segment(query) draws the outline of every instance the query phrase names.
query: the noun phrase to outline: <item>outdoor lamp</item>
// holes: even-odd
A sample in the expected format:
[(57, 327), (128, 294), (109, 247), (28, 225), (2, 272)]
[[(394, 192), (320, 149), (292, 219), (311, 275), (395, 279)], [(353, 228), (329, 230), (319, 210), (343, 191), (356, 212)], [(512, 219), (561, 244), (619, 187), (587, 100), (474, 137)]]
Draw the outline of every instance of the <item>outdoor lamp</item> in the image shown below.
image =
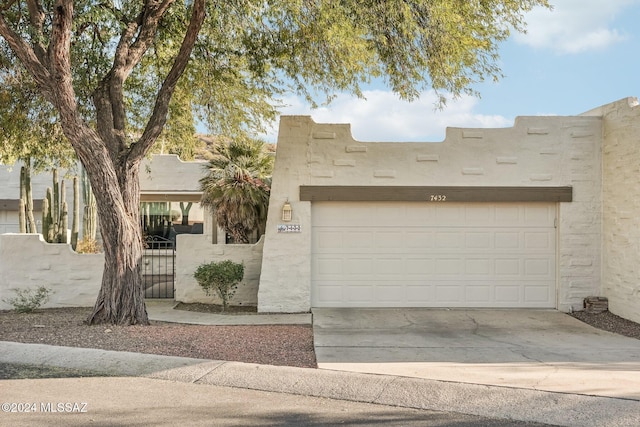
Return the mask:
[(283, 221), (287, 222), (292, 220), (292, 209), (290, 204), (288, 200), (284, 203), (284, 204), (282, 208), (282, 221)]

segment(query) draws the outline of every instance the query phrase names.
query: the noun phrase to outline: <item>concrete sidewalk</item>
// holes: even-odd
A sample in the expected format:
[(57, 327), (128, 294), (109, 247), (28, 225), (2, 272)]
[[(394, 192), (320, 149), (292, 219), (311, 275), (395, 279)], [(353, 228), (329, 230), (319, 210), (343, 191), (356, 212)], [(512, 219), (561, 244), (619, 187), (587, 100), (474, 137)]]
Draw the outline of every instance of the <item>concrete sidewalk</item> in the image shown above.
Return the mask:
[(304, 313), (282, 314), (278, 313), (272, 314), (216, 314), (173, 309), (175, 304), (173, 300), (161, 299), (145, 300), (148, 315), (150, 320), (177, 323), (205, 325), (261, 325), (304, 324), (309, 325), (313, 322), (311, 313)]
[[(188, 402), (199, 401), (205, 387), (222, 387), (346, 401), (465, 414), (495, 419), (516, 420), (566, 426), (640, 426), (640, 401), (628, 398), (597, 396), (567, 392), (553, 392), (502, 385), (477, 384), (462, 370), (463, 378), (456, 380), (420, 378), (405, 369), (397, 375), (355, 372), (357, 368), (341, 370), (323, 369), (309, 369), (206, 360), (112, 351), (7, 342), (0, 342), (0, 363), (59, 367), (93, 371), (101, 374), (128, 378), (82, 378), (78, 385), (85, 399), (98, 406), (104, 405), (104, 396), (118, 396), (122, 387), (168, 394), (180, 389), (179, 399)], [(173, 310), (171, 301), (152, 301), (146, 303), (151, 320), (184, 323), (220, 325), (249, 324), (311, 324), (311, 314), (277, 314), (219, 315)], [(68, 379), (50, 380), (6, 380), (0, 388), (0, 402), (10, 402), (12, 398), (37, 397), (37, 390), (46, 390), (42, 396), (54, 396), (58, 402), (78, 395), (66, 394), (70, 386)], [(402, 338), (388, 333), (382, 338), (394, 340)], [(363, 319), (371, 328), (376, 327), (372, 319)], [(465, 365), (461, 363), (451, 369), (452, 374)], [(499, 375), (497, 371), (483, 373), (488, 376)], [(374, 341), (381, 337), (369, 336)], [(321, 340), (327, 336), (319, 334)]]
[[(137, 376), (129, 381), (133, 384), (144, 384), (152, 395), (156, 387), (149, 380), (166, 381), (299, 395), (427, 410), (431, 410), (565, 426), (640, 426), (640, 401), (610, 398), (431, 380), (426, 379), (325, 370), (249, 364), (236, 362), (212, 361), (100, 350), (5, 342), (0, 342), (0, 363), (16, 363), (86, 369), (110, 375)], [(104, 378), (84, 378), (81, 383), (86, 385), (74, 395), (56, 391), (55, 381), (59, 381), (61, 389), (68, 381), (62, 380), (46, 380), (52, 394), (48, 400), (79, 399), (97, 405), (110, 395), (117, 395), (122, 383), (114, 382), (105, 383)], [(10, 402), (12, 398), (23, 398), (25, 392), (21, 382), (45, 380), (8, 380), (2, 383), (0, 401)], [(204, 390), (197, 387), (185, 388), (180, 385), (181, 397), (185, 402), (197, 401)], [(111, 384), (111, 386), (89, 387), (92, 383)], [(31, 400), (36, 398), (36, 388), (31, 391)], [(164, 389), (164, 383), (158, 383), (158, 387)]]

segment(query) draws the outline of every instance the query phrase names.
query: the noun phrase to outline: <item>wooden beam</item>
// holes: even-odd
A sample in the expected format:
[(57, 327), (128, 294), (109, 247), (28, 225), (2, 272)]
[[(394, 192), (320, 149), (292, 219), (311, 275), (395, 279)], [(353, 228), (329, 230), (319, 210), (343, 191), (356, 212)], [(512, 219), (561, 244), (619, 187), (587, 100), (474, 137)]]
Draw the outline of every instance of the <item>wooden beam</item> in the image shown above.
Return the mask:
[(198, 203), (201, 201), (202, 193), (168, 193), (159, 192), (155, 193), (140, 193), (140, 201), (143, 202), (193, 202)]
[[(0, 210), (5, 211), (19, 211), (19, 199), (0, 199)], [(42, 208), (42, 199), (33, 199), (33, 207), (34, 211), (40, 211)]]
[(519, 187), (511, 186), (507, 187), (493, 186), (300, 186), (300, 201), (415, 201), (444, 203), (449, 202), (572, 202), (572, 187)]

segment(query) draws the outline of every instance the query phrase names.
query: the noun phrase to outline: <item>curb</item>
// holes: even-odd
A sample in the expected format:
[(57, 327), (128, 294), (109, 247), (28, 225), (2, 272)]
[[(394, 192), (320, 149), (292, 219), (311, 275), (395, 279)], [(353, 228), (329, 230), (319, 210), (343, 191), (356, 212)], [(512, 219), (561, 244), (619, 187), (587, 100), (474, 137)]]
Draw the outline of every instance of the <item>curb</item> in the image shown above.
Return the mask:
[(465, 414), (568, 426), (640, 426), (640, 401), (474, 384), (458, 383), (415, 378), (314, 369), (219, 361), (102, 350), (7, 342), (0, 342), (0, 363), (15, 363), (83, 369), (111, 375), (148, 377), (152, 379), (239, 388), (420, 409), (461, 413)]

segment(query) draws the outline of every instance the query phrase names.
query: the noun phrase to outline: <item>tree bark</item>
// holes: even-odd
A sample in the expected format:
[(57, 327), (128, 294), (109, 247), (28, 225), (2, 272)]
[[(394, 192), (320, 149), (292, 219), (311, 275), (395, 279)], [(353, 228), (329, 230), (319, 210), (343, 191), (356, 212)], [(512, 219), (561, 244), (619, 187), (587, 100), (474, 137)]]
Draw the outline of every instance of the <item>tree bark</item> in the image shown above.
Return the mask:
[(32, 30), (36, 36), (33, 46), (12, 29), (4, 15), (0, 14), (0, 34), (33, 78), (41, 94), (57, 108), (62, 129), (87, 172), (95, 196), (104, 245), (105, 262), (101, 288), (93, 310), (88, 319), (89, 324), (105, 323), (116, 324), (148, 324), (141, 270), (141, 261), (144, 250), (140, 225), (139, 165), (161, 132), (166, 120), (168, 105), (177, 83), (187, 64), (205, 16), (205, 0), (194, 0), (191, 18), (179, 51), (166, 78), (159, 89), (152, 114), (140, 138), (134, 142), (128, 141), (125, 122), (124, 82), (154, 41), (160, 21), (175, 0), (145, 1), (137, 18), (127, 24), (115, 49), (113, 66), (93, 93), (97, 127), (94, 131), (83, 119), (78, 108), (72, 77), (70, 50), (73, 34), (74, 1), (70, 0), (56, 0), (53, 5), (49, 46), (40, 43), (48, 37), (42, 31), (44, 12), (38, 2), (29, 2), (29, 16)]
[[(87, 320), (89, 324), (107, 323), (125, 325), (149, 323), (144, 300), (144, 285), (141, 274), (141, 263), (144, 247), (139, 218), (139, 188), (138, 165), (126, 165), (121, 165), (120, 184), (104, 189), (96, 194), (100, 208), (98, 212), (102, 233), (105, 261), (101, 288), (92, 312)], [(114, 209), (105, 209), (104, 206), (112, 206)], [(90, 177), (99, 172), (88, 173)], [(122, 208), (115, 208), (118, 204)]]

